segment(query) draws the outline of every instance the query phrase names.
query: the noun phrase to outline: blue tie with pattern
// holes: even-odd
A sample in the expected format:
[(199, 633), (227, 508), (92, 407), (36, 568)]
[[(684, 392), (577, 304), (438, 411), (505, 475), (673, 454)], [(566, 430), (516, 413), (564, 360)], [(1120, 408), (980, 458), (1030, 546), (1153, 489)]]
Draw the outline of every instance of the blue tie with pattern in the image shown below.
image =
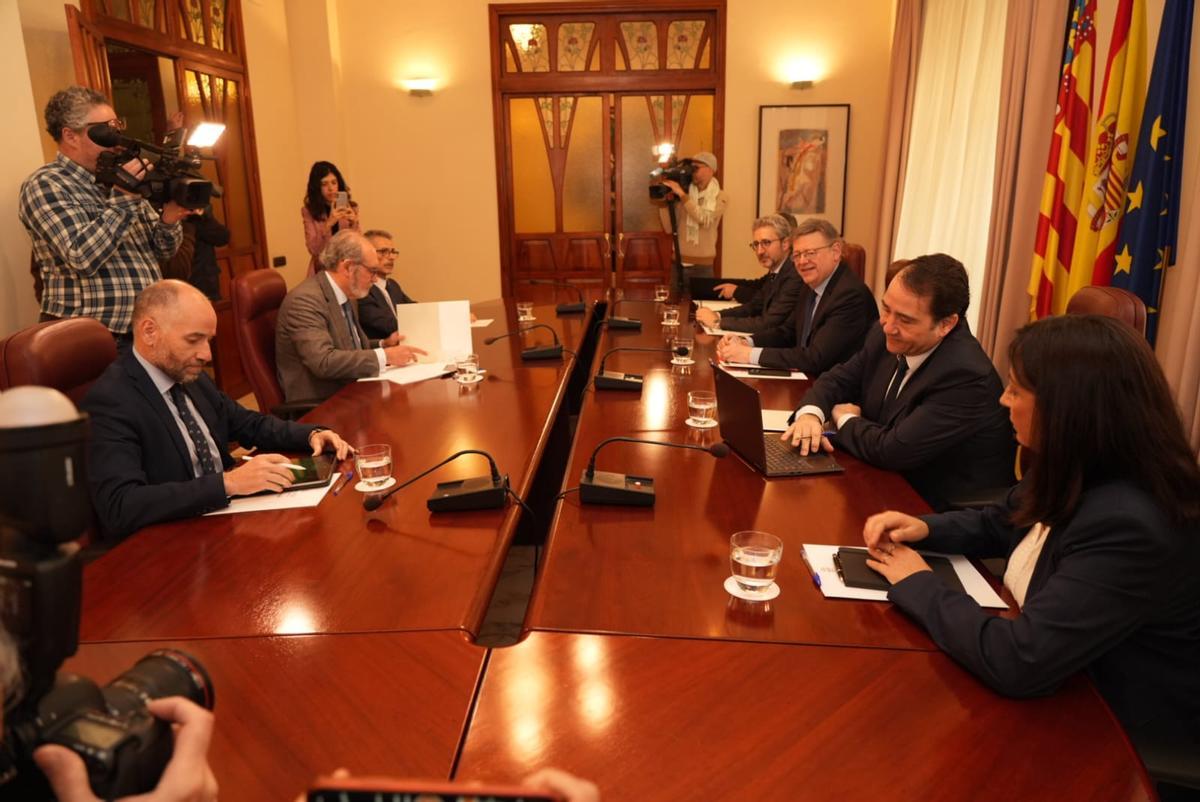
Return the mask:
[(211, 475), (217, 473), (211, 450), (198, 422), (186, 403), (185, 390), (181, 384), (177, 383), (169, 387), (169, 393), (187, 432), (191, 440), (203, 475)]

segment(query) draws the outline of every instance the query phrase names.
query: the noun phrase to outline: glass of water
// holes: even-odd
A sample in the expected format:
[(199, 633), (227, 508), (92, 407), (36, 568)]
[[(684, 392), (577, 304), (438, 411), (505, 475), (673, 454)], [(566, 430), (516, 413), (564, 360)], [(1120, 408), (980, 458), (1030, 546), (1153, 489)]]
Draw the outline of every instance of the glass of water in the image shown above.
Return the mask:
[(674, 352), (671, 363), (675, 365), (691, 365), (695, 363), (692, 354), (694, 345), (694, 341), (692, 337), (688, 336), (674, 336), (671, 340), (671, 347)]
[(482, 378), (479, 372), (479, 357), (475, 354), (466, 354), (458, 357), (455, 361), (455, 380), (464, 384), (470, 384), (475, 382)]
[(689, 426), (697, 428), (710, 428), (717, 425), (717, 404), (715, 392), (709, 391), (690, 391), (687, 397), (688, 411), (689, 415), (685, 422)]
[(773, 590), (783, 547), (782, 541), (774, 535), (760, 531), (748, 530), (735, 533), (730, 540), (730, 560), (732, 577), (738, 590), (750, 596), (766, 596)]
[(665, 306), (662, 311), (662, 325), (665, 327), (679, 326), (680, 316), (679, 308), (674, 306)]
[(533, 303), (528, 301), (517, 301), (516, 305), (518, 320), (520, 322), (532, 321), (536, 319), (533, 314)]
[(666, 285), (656, 285), (654, 289), (654, 300), (657, 302), (665, 302), (669, 296), (669, 287)]
[(392, 474), (392, 457), (390, 445), (382, 444), (372, 444), (358, 448), (355, 457), (361, 487), (367, 492), (378, 491), (388, 484)]

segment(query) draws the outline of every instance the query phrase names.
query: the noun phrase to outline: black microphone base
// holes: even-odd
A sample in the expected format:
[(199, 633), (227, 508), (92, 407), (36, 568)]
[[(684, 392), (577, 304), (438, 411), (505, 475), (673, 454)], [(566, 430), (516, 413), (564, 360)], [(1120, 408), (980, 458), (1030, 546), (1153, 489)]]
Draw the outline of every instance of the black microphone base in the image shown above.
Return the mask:
[(610, 329), (642, 330), (642, 320), (624, 317), (608, 317), (607, 324)]
[(450, 482), (438, 483), (433, 493), (427, 500), (427, 508), (434, 512), (450, 512), (497, 508), (505, 506), (509, 479), (506, 474), (496, 481), (489, 474)]
[(606, 371), (597, 374), (594, 380), (596, 390), (612, 390), (641, 391), (643, 384), (643, 376), (636, 374), (632, 374), (610, 371)]
[(585, 468), (580, 483), (580, 503), (591, 504), (650, 507), (655, 504), (654, 479), (645, 477), (596, 470), (590, 479)]
[(556, 312), (558, 315), (581, 314), (585, 312), (585, 304), (582, 302), (576, 302), (574, 303), (561, 303), (556, 306)]
[(535, 360), (560, 359), (562, 355), (563, 351), (561, 344), (556, 345), (535, 347), (528, 348), (521, 351), (521, 356), (522, 360)]

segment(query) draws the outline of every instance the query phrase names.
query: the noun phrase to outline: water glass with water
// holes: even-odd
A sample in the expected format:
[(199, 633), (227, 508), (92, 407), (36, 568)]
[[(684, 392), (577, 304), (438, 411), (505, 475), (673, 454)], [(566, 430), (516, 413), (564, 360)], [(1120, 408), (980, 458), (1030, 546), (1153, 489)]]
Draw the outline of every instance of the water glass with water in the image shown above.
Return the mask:
[(665, 306), (662, 311), (662, 326), (667, 327), (678, 326), (680, 321), (680, 314), (678, 306)]
[(694, 364), (694, 359), (692, 353), (694, 346), (694, 341), (692, 337), (679, 335), (671, 338), (671, 347), (674, 352), (671, 363), (675, 365), (690, 365)]
[(380, 489), (387, 484), (392, 474), (392, 457), (390, 444), (372, 444), (358, 448), (355, 455), (356, 469), (362, 485), (368, 492)]
[(669, 296), (669, 287), (666, 285), (656, 285), (654, 289), (654, 300), (657, 302), (665, 302)]
[(473, 383), (479, 379), (479, 357), (475, 354), (466, 354), (458, 357), (455, 361), (455, 381), (466, 384)]
[(709, 428), (717, 425), (717, 402), (715, 393), (711, 391), (690, 391), (687, 397), (688, 411), (689, 415), (685, 422), (687, 425), (697, 428)]
[(732, 576), (739, 590), (750, 595), (764, 595), (768, 593), (776, 578), (783, 547), (782, 541), (774, 535), (760, 531), (748, 530), (735, 533), (730, 540), (730, 560)]
[(517, 301), (516, 304), (517, 315), (520, 322), (531, 321), (535, 320), (533, 313), (533, 303), (526, 301)]

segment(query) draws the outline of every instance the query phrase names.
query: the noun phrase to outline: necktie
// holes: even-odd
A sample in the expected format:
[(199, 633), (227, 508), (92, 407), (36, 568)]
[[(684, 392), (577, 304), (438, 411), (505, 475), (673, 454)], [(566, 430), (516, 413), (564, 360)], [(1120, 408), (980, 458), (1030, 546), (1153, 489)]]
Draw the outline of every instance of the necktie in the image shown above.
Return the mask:
[(362, 345), (359, 338), (352, 311), (351, 310), (349, 301), (348, 300), (342, 304), (342, 308), (347, 324), (352, 344), (355, 349), (361, 349)]
[(815, 292), (811, 292), (807, 298), (803, 312), (804, 318), (804, 324), (800, 343), (802, 347), (807, 347), (811, 333), (812, 323), (815, 313), (815, 309), (817, 302), (817, 296)]
[(908, 369), (908, 364), (905, 356), (897, 356), (897, 367), (891, 385), (888, 390), (884, 400), (884, 408), (886, 409), (896, 398)]
[(198, 422), (186, 403), (184, 389), (181, 384), (177, 383), (169, 387), (169, 393), (181, 420), (191, 440), (203, 475), (211, 475), (217, 473), (211, 450)]

